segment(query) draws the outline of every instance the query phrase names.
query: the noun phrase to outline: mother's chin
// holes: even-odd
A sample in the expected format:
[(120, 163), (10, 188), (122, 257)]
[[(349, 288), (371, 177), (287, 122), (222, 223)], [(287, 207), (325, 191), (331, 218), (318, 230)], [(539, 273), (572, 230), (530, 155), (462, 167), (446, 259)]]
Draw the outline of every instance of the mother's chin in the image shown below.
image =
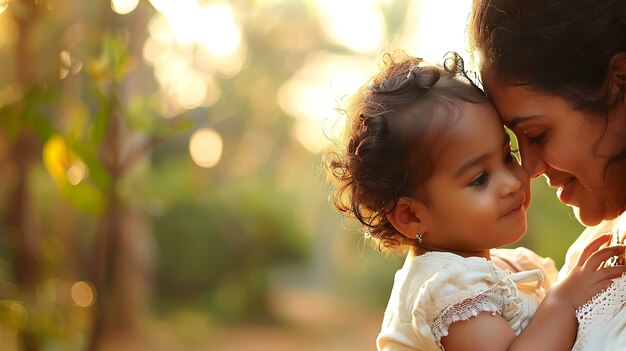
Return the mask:
[(587, 227), (592, 227), (597, 225), (603, 221), (604, 219), (597, 216), (588, 215), (578, 207), (572, 205), (572, 209), (576, 218), (578, 222)]
[(612, 209), (605, 205), (600, 207), (594, 206), (585, 207), (585, 206), (577, 207), (579, 206), (568, 205), (571, 207), (578, 222), (587, 227), (591, 227), (595, 226), (599, 224), (605, 220), (612, 220), (618, 217), (623, 214), (626, 209), (621, 207), (618, 209)]

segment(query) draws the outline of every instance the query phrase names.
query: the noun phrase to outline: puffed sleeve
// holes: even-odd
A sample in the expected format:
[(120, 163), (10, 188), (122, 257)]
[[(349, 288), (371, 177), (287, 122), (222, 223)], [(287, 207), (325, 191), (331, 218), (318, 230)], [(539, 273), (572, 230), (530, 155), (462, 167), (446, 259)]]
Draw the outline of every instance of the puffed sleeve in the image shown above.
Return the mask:
[(520, 298), (514, 282), (511, 278), (511, 273), (496, 268), (492, 262), (481, 258), (466, 258), (461, 261), (456, 261), (443, 267), (427, 281), (423, 285), (419, 291), (413, 307), (414, 328), (421, 337), (432, 336), (439, 348), (443, 350), (441, 343), (441, 338), (447, 335), (449, 327), (452, 323), (465, 320), (484, 312), (500, 315), (505, 318), (514, 331), (518, 335), (526, 324), (529, 318), (523, 307), (524, 301)]

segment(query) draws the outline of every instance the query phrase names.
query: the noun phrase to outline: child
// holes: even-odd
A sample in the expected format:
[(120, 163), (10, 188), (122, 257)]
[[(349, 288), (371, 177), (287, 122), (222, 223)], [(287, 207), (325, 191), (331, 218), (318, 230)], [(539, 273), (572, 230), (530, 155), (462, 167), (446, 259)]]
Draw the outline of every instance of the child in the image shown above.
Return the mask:
[(377, 342), (378, 350), (570, 350), (576, 337), (577, 323), (575, 310), (626, 270), (623, 266), (598, 269), (603, 261), (624, 251), (624, 245), (597, 250), (611, 238), (606, 234), (591, 243), (568, 278), (553, 286), (546, 295), (541, 287), (542, 275), (539, 269), (514, 273), (497, 267), (491, 259), (490, 249), (511, 244), (519, 240), (526, 230), (526, 210), (530, 201), (529, 177), (511, 152), (509, 138), (495, 110), (481, 91), (462, 74), (462, 61), (454, 56), (449, 62), (454, 69), (425, 65), (421, 59), (410, 57), (400, 51), (383, 55), (384, 69), (357, 92), (347, 113), (350, 120), (347, 130), (345, 150), (332, 156), (328, 162), (329, 171), (338, 184), (334, 192), (333, 203), (338, 210), (359, 220), (382, 248), (409, 248), (404, 266), (396, 273), (394, 285)]

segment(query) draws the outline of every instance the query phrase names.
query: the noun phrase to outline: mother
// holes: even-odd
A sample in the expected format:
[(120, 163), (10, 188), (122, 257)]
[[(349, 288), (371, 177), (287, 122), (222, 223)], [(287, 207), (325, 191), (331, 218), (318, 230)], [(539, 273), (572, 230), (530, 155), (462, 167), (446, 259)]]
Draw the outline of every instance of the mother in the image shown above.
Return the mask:
[[(508, 126), (517, 135), (523, 167), (534, 177), (544, 175), (562, 203), (572, 206), (578, 220), (588, 227), (569, 249), (561, 275), (567, 274), (587, 243), (602, 233), (609, 231), (615, 234), (615, 241), (623, 242), (626, 235), (626, 0), (474, 0), (469, 30), (471, 41), (476, 52), (480, 54), (480, 69), (484, 87)], [(587, 316), (579, 315), (579, 336), (574, 349), (583, 350), (626, 349), (626, 308), (621, 309), (626, 301), (626, 278), (622, 277), (601, 295), (608, 300), (597, 299), (585, 305)]]

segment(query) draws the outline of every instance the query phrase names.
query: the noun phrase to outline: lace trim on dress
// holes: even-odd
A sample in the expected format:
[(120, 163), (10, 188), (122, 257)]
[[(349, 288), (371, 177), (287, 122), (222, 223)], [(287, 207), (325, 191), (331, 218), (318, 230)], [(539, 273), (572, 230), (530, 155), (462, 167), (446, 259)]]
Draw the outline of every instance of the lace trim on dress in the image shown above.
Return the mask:
[(499, 292), (501, 288), (497, 286), (493, 287), (472, 298), (466, 299), (454, 305), (450, 306), (443, 310), (439, 316), (435, 319), (431, 328), (435, 340), (439, 343), (442, 337), (447, 336), (449, 327), (452, 323), (465, 320), (478, 315), (481, 312), (489, 312), (493, 314), (502, 314), (505, 302), (503, 297)]
[(574, 346), (572, 350), (584, 349), (584, 344), (588, 341), (590, 336), (597, 334), (594, 330), (600, 330), (606, 327), (613, 317), (623, 308), (626, 301), (626, 275), (623, 275), (619, 278), (615, 279), (610, 286), (596, 295), (590, 300), (576, 310), (576, 315), (579, 325), (577, 338)]

